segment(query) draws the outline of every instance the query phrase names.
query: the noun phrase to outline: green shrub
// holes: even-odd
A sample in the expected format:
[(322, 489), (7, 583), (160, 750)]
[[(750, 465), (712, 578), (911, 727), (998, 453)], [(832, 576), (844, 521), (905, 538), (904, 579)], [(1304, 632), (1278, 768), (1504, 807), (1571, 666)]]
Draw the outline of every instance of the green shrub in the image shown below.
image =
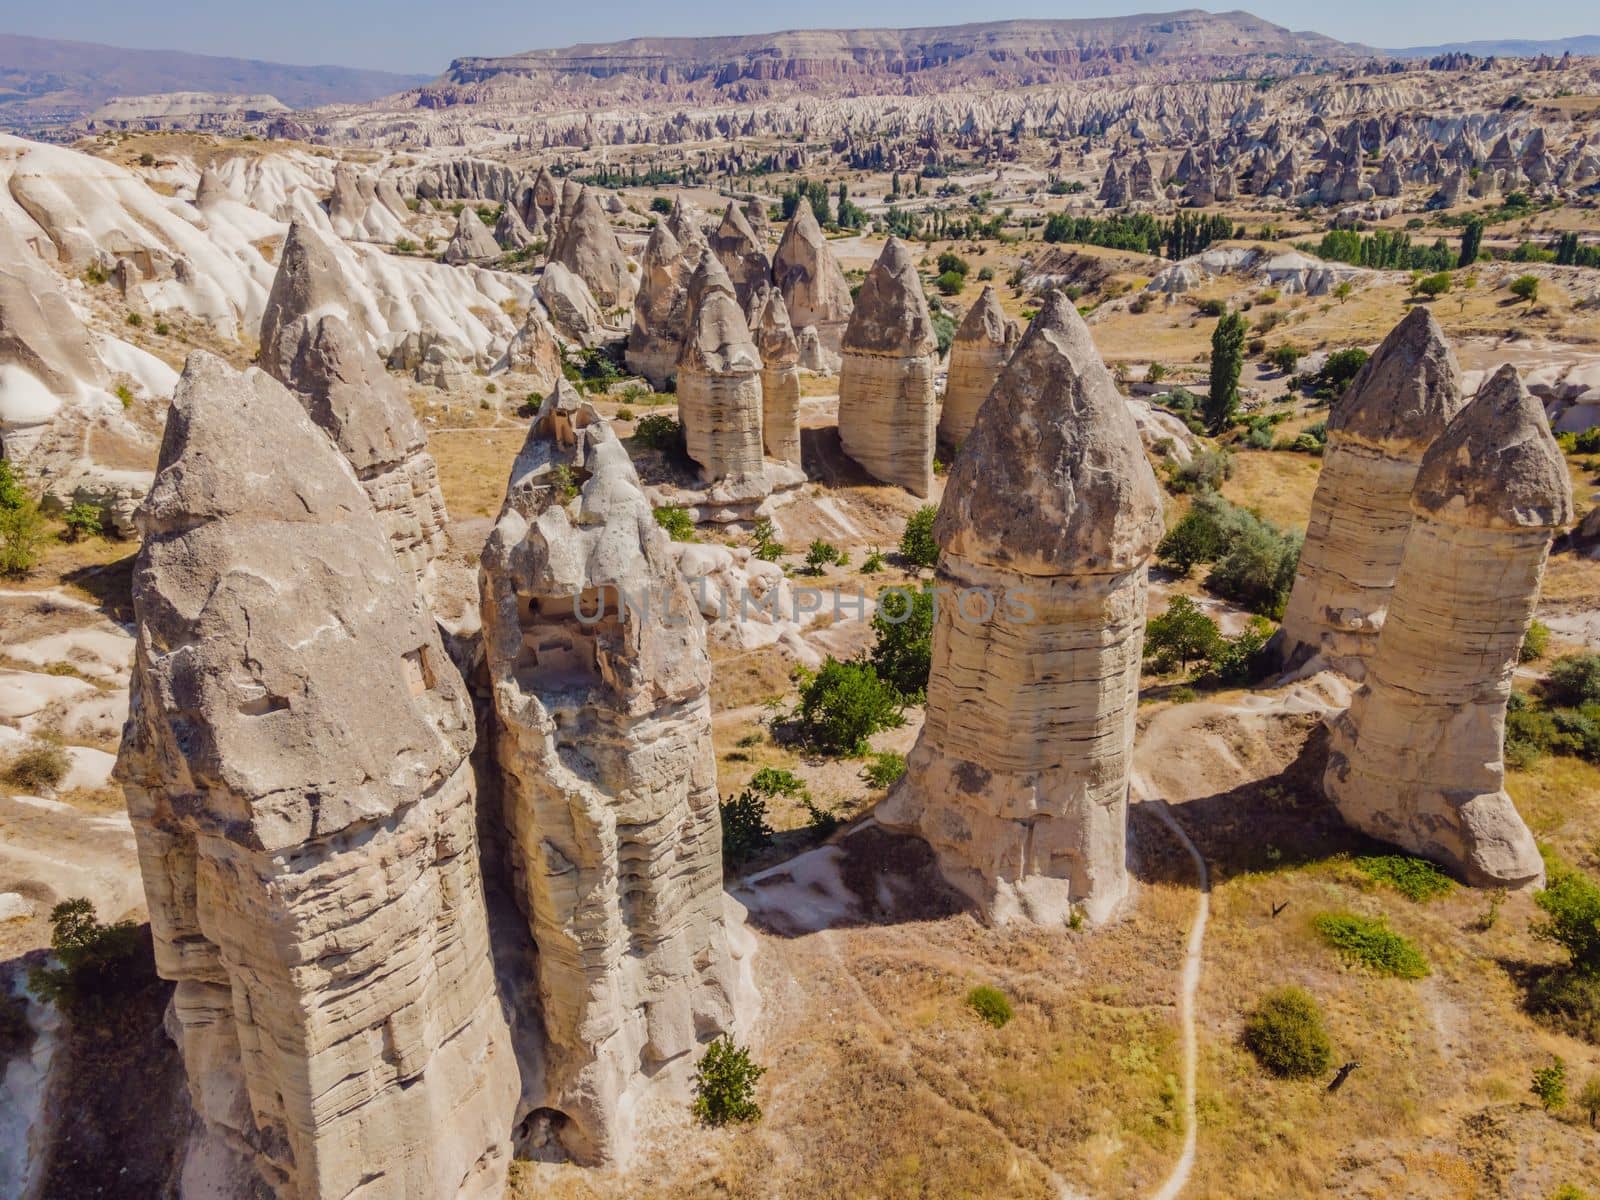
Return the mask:
[(879, 678), (869, 662), (842, 662), (829, 657), (818, 671), (804, 682), (795, 718), (801, 738), (822, 752), (843, 755), (858, 755), (866, 752), (866, 741), (873, 733), (901, 725), (903, 702), (891, 686)]
[(1204, 581), (1208, 590), (1239, 603), (1252, 611), (1276, 618), (1281, 616), (1294, 580), (1303, 539), (1300, 533), (1287, 533), (1246, 511), (1236, 508), (1228, 529), (1226, 548)]
[(1419, 277), (1414, 283), (1412, 289), (1415, 294), (1430, 298), (1434, 298), (1448, 292), (1452, 285), (1452, 277), (1447, 270)]
[(649, 207), (651, 212), (664, 215), (671, 214), (673, 207), (673, 203), (671, 199), (665, 196), (656, 196), (651, 199)]
[(24, 495), (13, 505), (0, 505), (0, 575), (10, 578), (19, 578), (27, 575), (37, 564), (39, 549), (46, 536), (45, 523), (34, 501)]
[(1530, 304), (1538, 297), (1540, 285), (1539, 277), (1529, 274), (1524, 274), (1511, 281), (1509, 289), (1513, 295)]
[(1565, 1106), (1567, 1098), (1566, 1087), (1566, 1067), (1563, 1059), (1556, 1057), (1550, 1065), (1537, 1069), (1533, 1072), (1530, 1090), (1548, 1113), (1558, 1111)]
[(905, 772), (907, 765), (905, 757), (897, 752), (885, 751), (871, 754), (861, 773), (864, 779), (874, 788), (885, 789), (891, 787)]
[(1267, 650), (1275, 628), (1263, 618), (1257, 616), (1249, 619), (1239, 635), (1221, 638), (1212, 654), (1210, 663), (1204, 674), (1204, 681), (1217, 685), (1235, 687), (1251, 685), (1273, 675), (1278, 666), (1276, 655)]
[(1410, 941), (1389, 929), (1383, 918), (1369, 918), (1349, 913), (1322, 913), (1312, 920), (1317, 932), (1348, 961), (1364, 966), (1379, 974), (1405, 979), (1419, 979), (1429, 974), (1429, 967), (1423, 955)]
[(1359, 856), (1353, 861), (1356, 868), (1368, 877), (1392, 887), (1414, 902), (1423, 902), (1453, 892), (1455, 882), (1428, 860), (1404, 854), (1379, 855)]
[(1172, 597), (1164, 613), (1149, 620), (1145, 638), (1145, 653), (1166, 668), (1176, 661), (1186, 673), (1192, 663), (1207, 663), (1215, 653), (1222, 639), (1217, 623), (1208, 616), (1192, 598), (1180, 594)]
[(1519, 653), (1519, 662), (1526, 663), (1536, 661), (1546, 655), (1551, 634), (1549, 627), (1538, 620), (1533, 620), (1525, 634)]
[(623, 406), (618, 408), (614, 418), (618, 421), (630, 422), (635, 419), (635, 412), (629, 407)]
[(1557, 945), (1568, 952), (1571, 968), (1582, 975), (1600, 977), (1600, 884), (1581, 871), (1553, 862), (1548, 869), (1549, 885), (1535, 894), (1535, 902), (1547, 919), (1532, 926), (1533, 936)]
[(875, 574), (883, 570), (885, 563), (884, 554), (878, 549), (873, 547), (865, 557), (860, 568), (862, 574)]
[(949, 250), (940, 254), (936, 261), (936, 270), (941, 273), (952, 273), (963, 276), (967, 275), (970, 271), (970, 263)]
[(775, 561), (786, 553), (786, 547), (776, 540), (774, 526), (769, 518), (763, 517), (756, 521), (752, 531), (752, 540), (754, 544), (754, 554), (757, 559), (764, 561)]
[(771, 767), (763, 767), (756, 771), (750, 781), (750, 787), (759, 794), (765, 796), (786, 796), (793, 797), (805, 794), (807, 790), (802, 780), (792, 772), (786, 769)]
[(1578, 1096), (1578, 1103), (1588, 1115), (1592, 1129), (1600, 1123), (1600, 1074), (1590, 1075), (1585, 1083)]
[(655, 522), (668, 533), (672, 541), (679, 542), (691, 542), (695, 540), (695, 523), (686, 510), (681, 507), (668, 505), (654, 509)]
[(1172, 463), (1167, 468), (1169, 490), (1178, 493), (1201, 493), (1207, 491), (1217, 492), (1232, 473), (1232, 453), (1225, 449), (1198, 451), (1187, 464)]
[(131, 327), (139, 327), (143, 325), (143, 315), (137, 312), (129, 312), (126, 316), (125, 320), (127, 325)]
[(726, 865), (737, 868), (760, 850), (772, 843), (772, 831), (768, 823), (768, 811), (765, 797), (752, 788), (746, 788), (731, 800), (723, 800), (720, 804), (723, 856)]
[(841, 564), (847, 560), (847, 556), (837, 547), (822, 539), (815, 539), (809, 546), (805, 560), (806, 568), (811, 575), (821, 575), (827, 565)]
[(932, 505), (924, 505), (917, 509), (907, 521), (899, 545), (899, 553), (907, 562), (916, 567), (934, 567), (938, 562), (939, 548), (932, 533), (938, 509)]
[(655, 413), (644, 417), (635, 426), (632, 439), (641, 445), (658, 450), (669, 451), (683, 444), (683, 427), (678, 420), (667, 414)]
[(954, 272), (945, 272), (937, 277), (935, 285), (942, 295), (952, 297), (960, 293), (964, 286), (966, 279), (964, 275)]
[(94, 906), (88, 899), (76, 898), (57, 903), (50, 914), (52, 953), (60, 967), (35, 967), (29, 974), (29, 988), (42, 999), (73, 1013), (93, 1013), (110, 1006), (132, 981), (128, 967), (140, 948), (140, 928), (128, 920), (105, 926), (96, 919)]
[(1314, 999), (1302, 989), (1290, 986), (1275, 990), (1262, 998), (1246, 1022), (1243, 1034), (1244, 1043), (1264, 1068), (1281, 1077), (1296, 1078), (1317, 1077), (1327, 1070), (1331, 1061), (1331, 1045), (1323, 1024), (1322, 1014)]
[(71, 759), (63, 747), (50, 742), (34, 741), (11, 757), (4, 771), (4, 779), (11, 786), (30, 793), (55, 788), (65, 779), (71, 768)]
[(1552, 664), (1545, 687), (1545, 694), (1553, 705), (1576, 707), (1600, 702), (1600, 654), (1587, 653), (1562, 656)]
[(711, 1042), (697, 1066), (693, 1079), (692, 1113), (702, 1123), (711, 1126), (753, 1122), (760, 1119), (761, 1109), (754, 1099), (756, 1085), (767, 1069), (754, 1063), (747, 1048), (739, 1046), (726, 1034)]
[(969, 990), (966, 999), (967, 1005), (983, 1020), (996, 1029), (1002, 1028), (1012, 1019), (1014, 1014), (1007, 996), (1000, 990), (991, 986), (981, 985)]
[(930, 588), (913, 592), (892, 588), (881, 595), (871, 623), (876, 637), (870, 660), (879, 677), (890, 685), (907, 703), (918, 703), (925, 694), (930, 670), (934, 604), (934, 594)]

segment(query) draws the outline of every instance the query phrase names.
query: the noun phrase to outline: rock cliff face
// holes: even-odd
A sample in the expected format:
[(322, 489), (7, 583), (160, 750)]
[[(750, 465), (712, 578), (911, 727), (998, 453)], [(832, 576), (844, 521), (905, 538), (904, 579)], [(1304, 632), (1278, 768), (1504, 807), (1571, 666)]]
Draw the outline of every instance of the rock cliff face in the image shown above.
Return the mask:
[(1363, 686), (1347, 711), (1332, 723), (1333, 739), (1323, 786), (1346, 820), (1364, 832), (1440, 862), (1474, 886), (1524, 886), (1542, 882), (1544, 871), (1534, 840), (1503, 787), (1504, 716), (1520, 648), (1532, 616), (1551, 539), (1573, 516), (1570, 478), (1538, 402), (1526, 391), (1514, 369), (1506, 365), (1487, 382), (1423, 458), (1411, 497), (1414, 515), (1386, 619)]
[(960, 445), (970, 433), (978, 412), (999, 374), (1017, 340), (1017, 326), (1005, 317), (992, 287), (986, 286), (959, 326), (951, 344), (946, 386), (937, 429), (938, 439), (950, 445)]
[(1078, 906), (1093, 919), (1103, 919), (1125, 895), (1126, 804), (1146, 608), (1147, 560), (1163, 531), (1161, 495), (1132, 419), (1072, 305), (1056, 291), (1025, 334), (951, 471), (934, 530), (942, 550), (936, 583), (946, 589), (935, 622), (926, 721), (903, 778), (877, 813), (884, 825), (918, 833), (933, 846), (945, 877), (973, 898), (990, 921), (1061, 925)]
[(447, 546), (447, 511), (425, 435), (400, 390), (350, 321), (354, 310), (342, 290), (339, 271), (326, 244), (307, 227), (296, 222), (291, 226), (262, 322), (260, 362), (265, 370), (297, 395), (313, 421), (331, 436), (356, 473), (387, 532), (392, 551), (426, 588), (431, 584), (435, 561)]
[(257, 1180), (282, 1200), (501, 1196), (509, 1159), (509, 1122), (519, 1085), (492, 973), (475, 835), (472, 706), (429, 612), (346, 461), (288, 392), (260, 371), (239, 375), (208, 354), (192, 356), (172, 404), (157, 479), (139, 516), (144, 538), (132, 584), (138, 635), (130, 715), (117, 768), (134, 826), (161, 974), (177, 984), (168, 1024), (181, 1049), (204, 1135), (190, 1153), (228, 1179), (228, 1191), (188, 1189), (188, 1195), (251, 1195)]
[(781, 294), (769, 284), (752, 301), (752, 330), (761, 357), (762, 433), (765, 452), (772, 457), (800, 467), (802, 460), (799, 421), (800, 391), (798, 367), (800, 352)]
[(689, 456), (699, 465), (704, 483), (741, 482), (764, 492), (761, 371), (762, 361), (734, 292), (734, 288), (716, 256), (704, 254), (688, 289), (692, 310), (677, 373), (679, 409)]
[(809, 370), (836, 370), (842, 338), (852, 310), (850, 288), (808, 204), (801, 203), (786, 228), (773, 260), (773, 281), (780, 290), (797, 334), (809, 327), (815, 328), (815, 342), (819, 348), (811, 362), (802, 362)]
[(1282, 626), (1283, 661), (1292, 668), (1319, 654), (1331, 665), (1359, 678), (1376, 646), (1412, 520), (1411, 492), (1422, 458), (1462, 406), (1460, 374), (1454, 355), (1429, 311), (1418, 305), (1395, 327), (1353, 381), (1328, 418), (1328, 441), (1297, 574)]
[(877, 480), (902, 486), (920, 498), (931, 492), (936, 416), (934, 381), (937, 343), (921, 283), (909, 251), (901, 241), (891, 237), (866, 277), (844, 337), (839, 400), (839, 433), (843, 451)]
[(485, 647), (498, 723), (495, 757), (501, 772), (517, 896), (539, 948), (538, 974), (547, 1032), (548, 1104), (562, 1114), (561, 1138), (571, 1153), (588, 1162), (626, 1157), (635, 1114), (651, 1089), (683, 1087), (699, 1043), (734, 1029), (735, 968), (724, 918), (717, 792), (708, 693), (710, 671), (702, 619), (621, 442), (592, 406), (566, 391), (546, 399), (512, 472), (505, 506), (484, 551), (481, 571)]

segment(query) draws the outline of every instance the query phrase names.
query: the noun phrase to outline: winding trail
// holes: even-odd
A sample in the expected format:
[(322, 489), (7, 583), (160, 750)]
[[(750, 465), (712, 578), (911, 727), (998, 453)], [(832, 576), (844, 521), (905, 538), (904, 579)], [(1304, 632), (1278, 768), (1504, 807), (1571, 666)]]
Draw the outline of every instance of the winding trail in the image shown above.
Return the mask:
[(1198, 989), (1203, 963), (1204, 938), (1209, 915), (1209, 872), (1203, 856), (1173, 816), (1166, 800), (1151, 796), (1149, 787), (1137, 771), (1131, 777), (1143, 803), (1151, 805), (1153, 812), (1181, 843), (1194, 863), (1200, 891), (1188, 940), (1180, 985), (1180, 1012), (1184, 1057), (1184, 1093), (1185, 1131), (1182, 1151), (1170, 1174), (1150, 1200), (1176, 1200), (1187, 1184), (1195, 1161), (1197, 1145), (1196, 1084), (1198, 1047), (1195, 1015)]

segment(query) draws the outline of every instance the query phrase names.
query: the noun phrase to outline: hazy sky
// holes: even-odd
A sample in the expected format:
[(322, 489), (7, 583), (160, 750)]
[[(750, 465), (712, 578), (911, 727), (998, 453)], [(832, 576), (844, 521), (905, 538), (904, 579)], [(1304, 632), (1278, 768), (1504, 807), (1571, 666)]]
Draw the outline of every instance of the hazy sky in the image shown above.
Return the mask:
[[(766, 32), (794, 27), (921, 26), (1016, 17), (1083, 17), (1176, 9), (1183, 0), (1001, 0), (979, 4), (966, 0), (812, 0), (804, 5), (761, 5), (742, 0), (517, 0), (62, 0), (0, 0), (0, 31), (144, 48), (173, 49), (305, 64), (336, 64), (437, 74), (458, 54), (496, 54), (622, 37)], [(1600, 14), (1591, 0), (1520, 0), (1512, 4), (1464, 0), (1255, 0), (1246, 10), (1285, 26), (1387, 48), (1489, 38), (1548, 38), (1600, 33)]]

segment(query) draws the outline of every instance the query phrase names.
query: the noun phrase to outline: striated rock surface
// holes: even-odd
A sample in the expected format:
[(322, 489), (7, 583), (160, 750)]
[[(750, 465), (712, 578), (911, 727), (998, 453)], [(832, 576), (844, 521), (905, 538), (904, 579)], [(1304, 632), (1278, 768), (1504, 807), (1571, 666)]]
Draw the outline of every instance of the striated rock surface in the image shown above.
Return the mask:
[(1432, 314), (1419, 304), (1389, 334), (1329, 414), (1327, 446), (1295, 580), (1282, 625), (1281, 641), (1286, 665), (1296, 667), (1315, 655), (1359, 679), (1377, 643), (1412, 519), (1411, 492), (1422, 457), (1463, 406), (1459, 366)]
[(328, 433), (354, 469), (388, 535), (394, 555), (426, 586), (430, 584), (435, 562), (448, 545), (447, 514), (435, 464), (422, 429), (401, 392), (361, 335), (345, 320), (353, 307), (342, 293), (341, 278), (328, 246), (308, 226), (292, 224), (263, 317), (260, 361), (266, 372), (297, 394), (312, 421)]
[(1161, 494), (1132, 418), (1072, 304), (1054, 291), (1018, 346), (950, 473), (934, 531), (942, 551), (935, 582), (943, 589), (935, 621), (926, 721), (903, 778), (877, 813), (881, 824), (917, 833), (932, 844), (945, 877), (972, 897), (990, 920), (1061, 925), (1076, 908), (1102, 920), (1124, 896), (1126, 809), (1146, 608), (1147, 561), (1163, 531)]
[(636, 1115), (652, 1091), (684, 1089), (700, 1044), (735, 1028), (736, 967), (725, 917), (704, 624), (623, 446), (592, 406), (567, 390), (546, 399), (512, 471), (506, 504), (484, 550), (481, 575), (485, 648), (498, 723), (495, 757), (501, 772), (517, 896), (538, 946), (538, 984), (547, 1029), (547, 1105), (561, 1114), (557, 1129), (570, 1153), (586, 1161), (618, 1159), (629, 1154)]
[(796, 332), (814, 326), (822, 361), (805, 364), (811, 369), (835, 369), (844, 333), (852, 311), (850, 288), (808, 204), (800, 203), (788, 224), (773, 259), (773, 280), (781, 292)]
[(970, 433), (979, 410), (987, 397), (1017, 340), (1017, 326), (1006, 317), (991, 286), (985, 286), (978, 300), (965, 315), (951, 343), (946, 386), (937, 429), (938, 438), (949, 445), (960, 445)]
[(769, 284), (752, 301), (752, 331), (761, 357), (762, 435), (765, 454), (799, 467), (802, 461), (799, 419), (800, 396), (799, 367), (800, 351), (781, 294)]
[(583, 188), (576, 195), (570, 210), (564, 213), (559, 235), (550, 253), (551, 260), (562, 264), (584, 282), (602, 309), (625, 308), (632, 304), (636, 287), (635, 281), (596, 193), (593, 189)]
[(135, 833), (161, 975), (177, 983), (167, 1025), (180, 1046), (202, 1132), (189, 1154), (209, 1164), (212, 1180), (187, 1196), (254, 1195), (262, 1184), (282, 1200), (501, 1196), (506, 1180), (510, 1118), (520, 1085), (493, 979), (475, 833), (472, 704), (427, 608), (346, 462), (289, 393), (259, 370), (240, 374), (203, 352), (191, 357), (171, 407), (158, 476), (139, 518), (144, 540), (132, 581), (138, 637), (130, 714), (117, 767)]
[(909, 250), (900, 240), (891, 238), (867, 275), (843, 339), (838, 418), (842, 450), (876, 479), (902, 486), (920, 498), (931, 492), (936, 418), (935, 377), (937, 342), (922, 286)]
[(710, 247), (725, 268), (733, 284), (737, 300), (742, 310), (749, 311), (753, 292), (771, 281), (772, 265), (761, 243), (737, 201), (730, 201), (721, 223), (710, 238)]
[(582, 279), (559, 262), (549, 262), (540, 276), (538, 296), (549, 313), (552, 324), (565, 337), (586, 347), (598, 346), (608, 335), (608, 326), (596, 300)]
[(1542, 882), (1545, 870), (1532, 836), (1505, 791), (1503, 753), (1506, 708), (1521, 645), (1533, 614), (1552, 537), (1573, 520), (1570, 479), (1541, 407), (1507, 365), (1482, 386), (1423, 459), (1412, 494), (1413, 520), (1385, 622), (1363, 686), (1345, 713), (1331, 723), (1333, 736), (1323, 787), (1347, 822), (1372, 835), (1443, 864), (1471, 885), (1521, 887)]
[[(634, 320), (627, 339), (626, 362), (629, 369), (647, 378), (658, 388), (674, 377), (687, 333), (689, 317), (688, 284), (706, 246), (692, 220), (670, 220), (659, 222), (648, 239), (643, 255), (640, 286), (634, 300)], [(686, 240), (680, 240), (673, 227), (685, 230)], [(684, 207), (680, 201), (673, 215), (681, 213)]]
[(765, 494), (766, 486), (763, 460), (761, 359), (729, 279), (715, 255), (704, 254), (689, 285), (691, 312), (685, 344), (677, 367), (678, 405), (689, 456), (700, 466), (702, 480), (708, 483), (727, 482)]

